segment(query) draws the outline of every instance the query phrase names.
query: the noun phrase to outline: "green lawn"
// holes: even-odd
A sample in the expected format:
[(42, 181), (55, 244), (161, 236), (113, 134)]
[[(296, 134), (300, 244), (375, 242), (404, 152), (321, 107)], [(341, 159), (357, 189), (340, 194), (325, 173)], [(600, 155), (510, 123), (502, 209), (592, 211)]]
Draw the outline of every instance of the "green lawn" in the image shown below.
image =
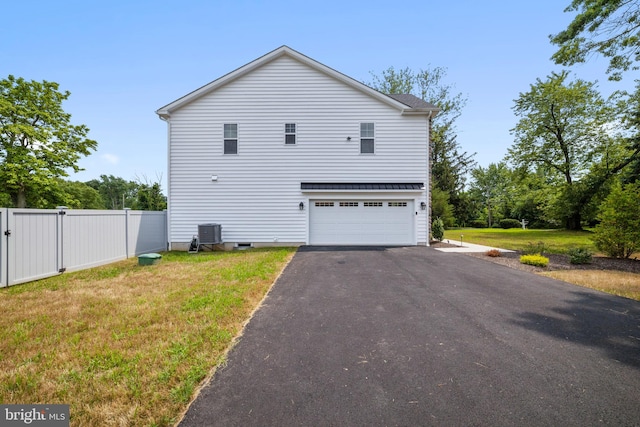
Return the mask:
[(467, 228), (463, 229), (454, 229), (445, 231), (444, 239), (445, 243), (447, 240), (459, 242), (462, 235), (462, 241), (506, 249), (517, 250), (526, 250), (528, 246), (540, 242), (544, 242), (545, 252), (552, 253), (565, 253), (571, 248), (581, 247), (590, 249), (593, 253), (597, 251), (589, 236), (593, 236), (591, 231), (545, 230), (499, 229), (476, 229)]
[(296, 250), (289, 247), (241, 251), (189, 254), (182, 252), (165, 253), (160, 263), (152, 266), (139, 266), (135, 258), (101, 267), (62, 275), (0, 290), (0, 402), (4, 404), (21, 403), (70, 404), (71, 426), (173, 426), (189, 402), (198, 386), (223, 360), (233, 340)]

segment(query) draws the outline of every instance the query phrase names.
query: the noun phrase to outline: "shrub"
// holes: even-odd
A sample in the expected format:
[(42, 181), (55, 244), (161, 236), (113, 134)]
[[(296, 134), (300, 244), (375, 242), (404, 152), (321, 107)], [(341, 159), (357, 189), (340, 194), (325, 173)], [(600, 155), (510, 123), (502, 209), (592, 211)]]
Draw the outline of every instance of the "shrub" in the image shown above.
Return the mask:
[(535, 266), (546, 267), (548, 264), (549, 260), (548, 258), (541, 255), (522, 255), (520, 258), (520, 262), (523, 264), (531, 265)]
[(572, 248), (568, 250), (568, 254), (570, 257), (570, 264), (590, 264), (592, 260), (592, 253), (589, 249), (585, 248)]
[(597, 248), (609, 256), (619, 258), (629, 258), (632, 254), (640, 249), (640, 215), (638, 215), (638, 207), (640, 203), (640, 184), (627, 184), (623, 189), (619, 184), (613, 186), (610, 193), (600, 207), (598, 218), (601, 222), (595, 227), (593, 240)]
[(442, 241), (443, 239), (445, 229), (443, 220), (439, 217), (438, 217), (433, 220), (431, 228), (432, 237), (438, 241)]
[(499, 257), (501, 256), (501, 252), (499, 250), (495, 249), (490, 249), (492, 250), (489, 250), (484, 254), (490, 257)]
[(519, 228), (522, 226), (521, 222), (515, 219), (501, 219), (499, 223), (502, 228), (504, 229)]
[(471, 220), (469, 224), (470, 227), (475, 228), (487, 228), (487, 224), (486, 221), (477, 219), (475, 220)]
[(541, 255), (543, 254), (545, 250), (545, 246), (544, 242), (540, 241), (535, 243), (531, 242), (528, 243), (526, 248), (523, 251), (524, 254), (529, 255)]

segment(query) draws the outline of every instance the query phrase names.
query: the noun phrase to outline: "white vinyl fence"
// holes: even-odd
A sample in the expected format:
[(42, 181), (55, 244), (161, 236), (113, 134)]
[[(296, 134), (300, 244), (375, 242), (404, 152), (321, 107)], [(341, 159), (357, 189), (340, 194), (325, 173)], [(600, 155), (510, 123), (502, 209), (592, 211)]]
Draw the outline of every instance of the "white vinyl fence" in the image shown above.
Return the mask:
[(167, 212), (120, 210), (75, 210), (59, 209), (53, 210), (0, 208), (0, 288), (36, 280), (69, 271), (80, 270), (121, 260), (149, 252), (163, 251), (167, 249)]

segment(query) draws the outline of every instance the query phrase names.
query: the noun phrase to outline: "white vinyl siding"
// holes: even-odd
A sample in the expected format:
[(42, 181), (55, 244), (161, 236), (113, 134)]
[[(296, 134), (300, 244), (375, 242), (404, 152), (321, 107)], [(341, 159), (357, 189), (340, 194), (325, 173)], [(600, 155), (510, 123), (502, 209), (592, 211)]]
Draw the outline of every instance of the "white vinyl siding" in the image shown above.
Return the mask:
[[(201, 223), (218, 223), (222, 225), (222, 240), (229, 242), (308, 242), (309, 195), (300, 191), (300, 182), (428, 182), (427, 166), (427, 120), (425, 116), (403, 116), (399, 110), (286, 55), (268, 63), (173, 112), (170, 119), (169, 177), (170, 217), (170, 242), (189, 242)], [(223, 128), (224, 124), (238, 123), (240, 132), (239, 156), (224, 155), (218, 141), (224, 140)], [(375, 123), (375, 156), (365, 156), (360, 154), (360, 123)], [(287, 123), (296, 123), (297, 139), (296, 149), (283, 143), (283, 125)], [(426, 211), (418, 210), (416, 230), (417, 242), (427, 242)], [(410, 195), (416, 206), (427, 199), (424, 191)], [(300, 130), (304, 125), (304, 143), (300, 142)], [(299, 210), (299, 202), (304, 202), (305, 210)], [(217, 181), (210, 180), (212, 175), (217, 175)]]

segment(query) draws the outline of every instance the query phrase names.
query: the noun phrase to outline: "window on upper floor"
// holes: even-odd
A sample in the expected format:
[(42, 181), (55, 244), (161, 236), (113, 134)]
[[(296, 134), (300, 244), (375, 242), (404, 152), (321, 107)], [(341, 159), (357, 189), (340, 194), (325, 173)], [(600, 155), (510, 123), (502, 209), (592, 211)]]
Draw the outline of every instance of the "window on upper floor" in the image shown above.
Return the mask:
[(374, 123), (360, 123), (360, 154), (370, 154), (374, 153)]
[(238, 154), (238, 124), (224, 124), (224, 154)]
[(285, 144), (290, 145), (295, 145), (296, 143), (296, 124), (294, 123), (289, 123), (285, 124)]

